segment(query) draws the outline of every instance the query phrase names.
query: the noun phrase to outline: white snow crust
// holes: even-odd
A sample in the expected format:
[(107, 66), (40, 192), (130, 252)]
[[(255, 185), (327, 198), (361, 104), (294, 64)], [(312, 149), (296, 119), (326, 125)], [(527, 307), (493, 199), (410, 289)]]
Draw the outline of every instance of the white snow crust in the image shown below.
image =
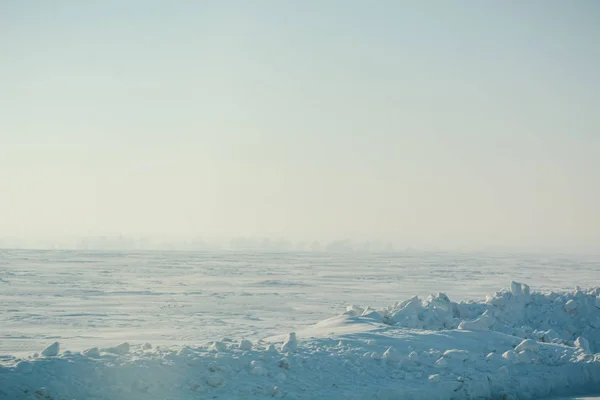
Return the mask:
[(106, 400), (196, 399), (205, 398), (238, 399), (278, 398), (301, 399), (537, 399), (597, 392), (600, 388), (599, 288), (556, 293), (536, 293), (526, 285), (513, 282), (510, 289), (498, 292), (482, 301), (453, 302), (443, 293), (434, 294), (423, 300), (415, 297), (380, 310), (352, 305), (343, 313), (305, 329), (252, 342), (245, 338), (223, 338), (201, 345), (163, 347), (142, 343), (123, 343), (104, 348), (92, 347), (79, 353), (65, 350), (57, 343), (51, 343), (38, 354), (25, 357), (7, 356), (0, 357), (0, 399), (75, 399)]

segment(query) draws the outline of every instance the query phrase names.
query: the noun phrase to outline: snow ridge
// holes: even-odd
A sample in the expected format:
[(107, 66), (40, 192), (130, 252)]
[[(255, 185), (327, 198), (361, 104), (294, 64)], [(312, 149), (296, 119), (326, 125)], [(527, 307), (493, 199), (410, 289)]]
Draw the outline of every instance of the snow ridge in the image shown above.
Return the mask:
[[(438, 330), (453, 329), (502, 332), (517, 337), (573, 346), (580, 336), (589, 346), (588, 352), (600, 352), (600, 344), (600, 288), (585, 290), (579, 288), (567, 293), (532, 293), (528, 285), (512, 282), (510, 290), (504, 290), (487, 297), (484, 302), (453, 302), (443, 293), (432, 295), (423, 302), (415, 297), (383, 310), (379, 314), (383, 322), (390, 325), (414, 329)], [(345, 314), (355, 316), (364, 313), (361, 307), (350, 306)]]
[(222, 398), (354, 399), (538, 399), (561, 395), (573, 395), (589, 393), (600, 388), (600, 335), (594, 326), (600, 317), (599, 289), (577, 290), (567, 293), (533, 293), (527, 285), (513, 282), (510, 289), (499, 292), (481, 302), (453, 303), (445, 294), (436, 294), (423, 301), (415, 297), (381, 311), (355, 306), (348, 307), (345, 313), (321, 322), (305, 330), (255, 342), (225, 338), (203, 345), (190, 345), (177, 348), (153, 347), (149, 344), (121, 344), (107, 348), (91, 348), (80, 353), (61, 351), (59, 343), (52, 343), (40, 353), (22, 359), (10, 356), (0, 356), (0, 399), (55, 399), (128, 400)]

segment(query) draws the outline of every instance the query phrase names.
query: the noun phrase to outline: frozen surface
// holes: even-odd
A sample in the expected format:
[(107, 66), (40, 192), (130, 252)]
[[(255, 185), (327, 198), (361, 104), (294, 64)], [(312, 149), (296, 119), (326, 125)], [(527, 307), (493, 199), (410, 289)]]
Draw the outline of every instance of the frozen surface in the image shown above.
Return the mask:
[(106, 347), (123, 342), (150, 342), (161, 345), (201, 343), (221, 336), (244, 337), (254, 340), (279, 333), (297, 330), (334, 315), (351, 303), (382, 308), (416, 295), (423, 296), (442, 291), (455, 300), (482, 299), (514, 280), (527, 283), (539, 290), (571, 290), (577, 285), (589, 287), (600, 285), (600, 257), (535, 256), (429, 253), (368, 254), (221, 253), (151, 252), (129, 253), (59, 251), (0, 251), (0, 354), (26, 354), (36, 351), (57, 340), (70, 349), (81, 350), (91, 342)]
[(12, 251), (1, 253), (0, 278), (0, 344), (0, 399), (139, 399), (256, 398), (277, 397), (293, 399), (474, 399), (531, 399), (594, 394), (600, 389), (600, 312), (599, 265), (595, 258), (497, 256), (442, 254), (355, 254), (351, 255), (204, 253), (138, 253), (134, 254)]

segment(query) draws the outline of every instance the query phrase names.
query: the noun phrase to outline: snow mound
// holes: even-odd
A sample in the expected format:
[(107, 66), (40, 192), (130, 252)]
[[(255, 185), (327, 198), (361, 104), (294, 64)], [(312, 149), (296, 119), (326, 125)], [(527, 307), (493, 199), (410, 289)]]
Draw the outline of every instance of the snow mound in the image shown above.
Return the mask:
[(204, 345), (189, 345), (177, 348), (125, 343), (109, 348), (91, 348), (80, 353), (60, 352), (58, 342), (46, 348), (41, 356), (35, 355), (22, 359), (10, 356), (0, 357), (0, 399), (80, 399), (103, 400), (234, 398), (254, 399), (274, 397), (293, 399), (540, 399), (554, 396), (590, 393), (600, 387), (600, 354), (596, 354), (600, 340), (598, 331), (590, 323), (600, 317), (597, 305), (598, 289), (557, 294), (532, 293), (527, 285), (513, 283), (510, 290), (500, 292), (479, 303), (453, 303), (443, 294), (433, 295), (424, 301), (413, 298), (381, 311), (353, 306), (341, 315), (322, 321), (308, 329), (254, 342), (221, 339)]
[[(555, 343), (573, 345), (578, 338), (582, 338), (581, 342), (588, 344), (590, 352), (600, 352), (600, 308), (598, 304), (600, 288), (585, 290), (578, 288), (568, 293), (532, 293), (528, 285), (512, 282), (511, 289), (498, 292), (492, 296), (488, 296), (484, 302), (453, 302), (443, 293), (434, 294), (422, 302), (417, 296), (379, 312), (385, 324), (414, 329), (436, 330), (455, 329), (474, 331), (495, 331), (522, 338)], [(353, 305), (345, 314), (355, 316), (360, 308)]]

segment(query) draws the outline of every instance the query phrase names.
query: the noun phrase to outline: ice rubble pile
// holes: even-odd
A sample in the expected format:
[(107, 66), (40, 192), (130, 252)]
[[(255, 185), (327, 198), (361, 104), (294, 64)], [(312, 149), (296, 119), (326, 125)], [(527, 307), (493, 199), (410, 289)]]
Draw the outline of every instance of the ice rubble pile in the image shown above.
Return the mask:
[(497, 293), (483, 302), (453, 303), (443, 294), (433, 295), (424, 301), (414, 298), (379, 312), (369, 308), (351, 307), (342, 315), (323, 321), (304, 331), (253, 343), (247, 340), (235, 341), (226, 338), (203, 345), (166, 348), (123, 343), (111, 348), (93, 348), (80, 352), (61, 351), (59, 343), (52, 343), (40, 353), (24, 358), (0, 355), (0, 399), (107, 400), (233, 398), (340, 399), (538, 399), (553, 396), (589, 393), (600, 388), (600, 354), (596, 354), (600, 341), (600, 334), (596, 327), (600, 314), (599, 289), (547, 294), (532, 293), (527, 285), (513, 283), (510, 290)]
[(345, 315), (371, 318), (393, 326), (415, 329), (435, 330), (456, 329), (475, 331), (495, 331), (518, 337), (544, 342), (581, 346), (588, 352), (600, 352), (600, 288), (585, 290), (579, 288), (567, 293), (532, 293), (528, 285), (512, 282), (510, 290), (504, 290), (487, 297), (484, 302), (453, 302), (443, 293), (432, 295), (422, 302), (417, 296), (378, 312), (369, 307), (365, 309), (355, 306), (348, 307)]

